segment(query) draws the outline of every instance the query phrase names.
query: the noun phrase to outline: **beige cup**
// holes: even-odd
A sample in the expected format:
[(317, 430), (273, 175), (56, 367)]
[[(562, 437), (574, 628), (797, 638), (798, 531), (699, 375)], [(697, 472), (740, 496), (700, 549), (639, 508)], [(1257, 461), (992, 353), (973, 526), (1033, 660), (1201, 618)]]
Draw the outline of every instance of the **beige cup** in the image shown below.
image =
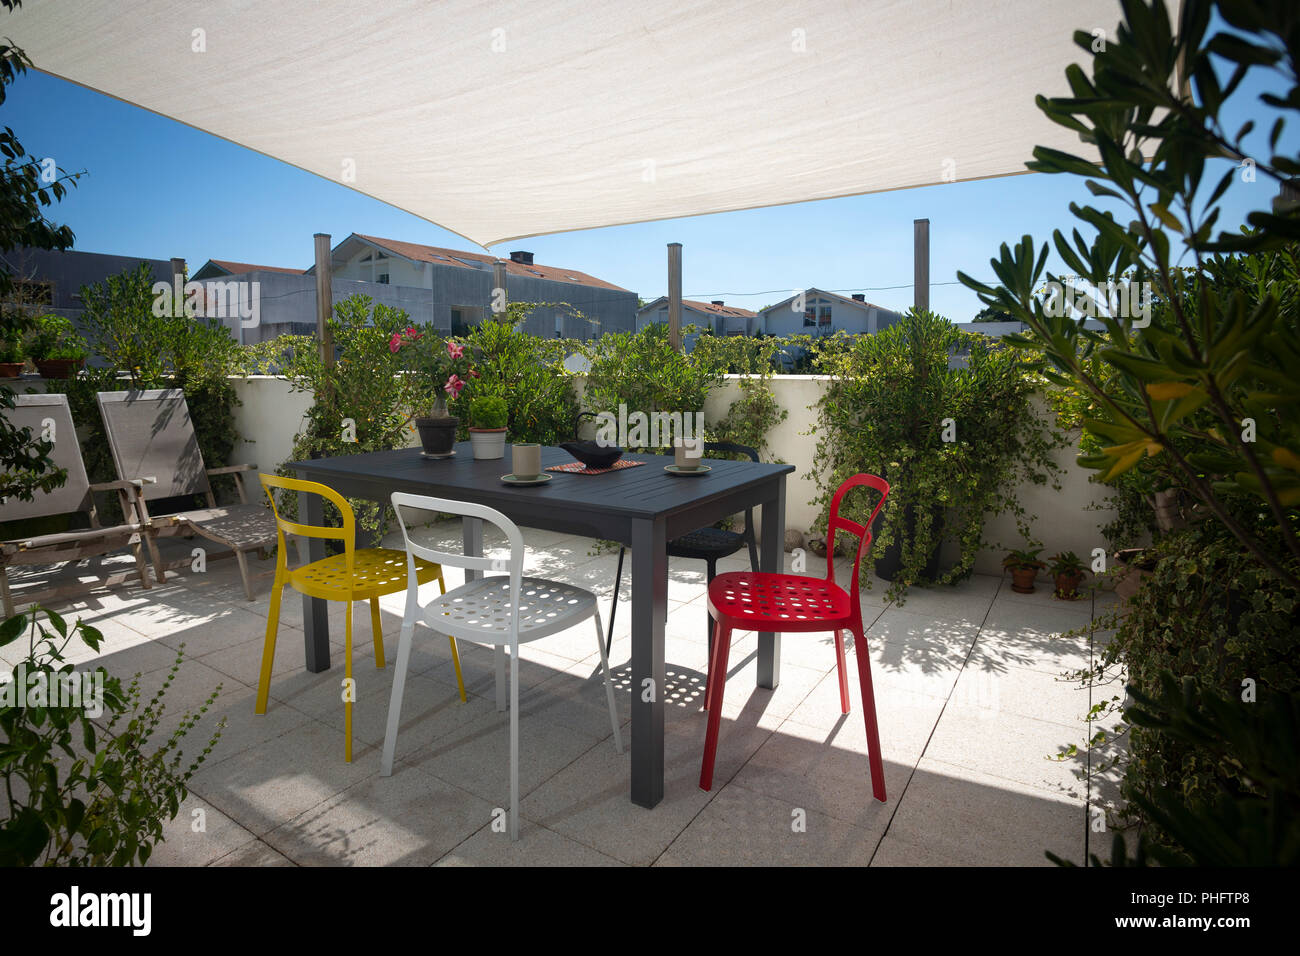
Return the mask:
[(698, 470), (703, 456), (703, 444), (697, 441), (678, 443), (675, 448), (675, 464), (681, 470)]
[(533, 479), (539, 476), (541, 472), (541, 445), (534, 443), (529, 444), (512, 444), (512, 469), (514, 477), (522, 479)]

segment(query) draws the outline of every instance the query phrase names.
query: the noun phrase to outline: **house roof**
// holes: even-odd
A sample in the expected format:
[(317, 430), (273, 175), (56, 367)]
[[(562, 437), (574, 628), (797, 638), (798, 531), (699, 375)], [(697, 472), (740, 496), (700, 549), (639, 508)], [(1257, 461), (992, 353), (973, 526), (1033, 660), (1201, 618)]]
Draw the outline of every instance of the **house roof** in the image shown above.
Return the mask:
[[(849, 305), (861, 308), (865, 311), (871, 308), (875, 308), (881, 311), (895, 313), (897, 310), (887, 308), (870, 302), (857, 300), (838, 294), (815, 288), (807, 288), (802, 294), (806, 296), (820, 296), (836, 300)], [(798, 293), (775, 304), (766, 307), (759, 312), (766, 313), (788, 305), (797, 297)]]
[[(683, 308), (716, 315), (751, 318), (756, 317), (757, 313), (742, 308), (724, 305), (720, 306), (712, 303), (693, 300), (682, 299)], [(658, 308), (667, 302), (667, 296), (661, 296), (640, 308), (638, 313)]]
[(196, 277), (208, 270), (210, 266), (226, 274), (235, 275), (258, 271), (263, 271), (299, 275), (303, 275), (303, 270), (299, 269), (246, 263), (227, 260), (210, 259), (195, 273)]
[[(465, 268), (491, 268), (501, 257), (485, 254), (425, 245), (354, 233), (348, 239), (355, 238), (414, 262), (430, 262), (438, 265)], [(507, 274), (625, 292), (630, 291), (577, 270), (539, 264), (527, 265), (504, 258)]]

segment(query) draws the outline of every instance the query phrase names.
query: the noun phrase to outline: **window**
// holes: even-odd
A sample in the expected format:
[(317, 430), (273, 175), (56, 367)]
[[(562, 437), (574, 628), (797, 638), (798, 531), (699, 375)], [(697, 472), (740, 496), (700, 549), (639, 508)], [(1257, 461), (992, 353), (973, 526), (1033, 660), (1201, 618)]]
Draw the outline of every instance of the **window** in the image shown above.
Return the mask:
[(380, 284), (389, 284), (390, 278), (389, 273), (386, 272), (377, 274), (375, 281)]
[(819, 327), (829, 327), (831, 324), (832, 308), (829, 304), (823, 304), (820, 308), (820, 314), (818, 322)]
[(45, 280), (38, 280), (22, 278), (14, 278), (12, 284), (9, 302), (20, 305), (31, 305), (53, 307), (54, 293), (53, 282)]
[(814, 305), (810, 305), (805, 309), (803, 325), (806, 327), (816, 327), (816, 309)]

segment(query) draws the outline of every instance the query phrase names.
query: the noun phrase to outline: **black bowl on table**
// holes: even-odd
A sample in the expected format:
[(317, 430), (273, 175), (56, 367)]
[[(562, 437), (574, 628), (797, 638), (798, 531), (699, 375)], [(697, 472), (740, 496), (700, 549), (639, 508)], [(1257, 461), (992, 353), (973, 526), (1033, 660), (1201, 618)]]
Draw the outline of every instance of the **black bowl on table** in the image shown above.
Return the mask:
[(580, 462), (589, 467), (598, 469), (609, 468), (622, 457), (623, 451), (622, 447), (603, 445), (590, 440), (564, 442), (559, 445)]

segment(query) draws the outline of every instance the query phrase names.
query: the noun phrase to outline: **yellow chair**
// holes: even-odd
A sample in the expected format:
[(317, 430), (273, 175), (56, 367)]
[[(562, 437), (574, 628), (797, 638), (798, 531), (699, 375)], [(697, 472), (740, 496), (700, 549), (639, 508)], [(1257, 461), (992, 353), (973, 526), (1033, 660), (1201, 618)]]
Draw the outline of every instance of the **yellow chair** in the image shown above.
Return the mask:
[[(278, 549), (255, 712), (265, 715), (276, 642), (282, 590), (287, 585), (310, 597), (346, 602), (345, 677), (345, 761), (352, 760), (352, 701), (356, 695), (352, 679), (352, 602), (369, 600), (376, 662), (378, 669), (385, 666), (378, 597), (408, 589), (407, 552), (384, 548), (355, 549), (355, 518), (351, 507), (339, 493), (321, 483), (264, 474), (258, 475), (271, 502), (278, 532)], [(272, 488), (317, 494), (334, 504), (342, 516), (341, 528), (307, 525), (287, 520), (279, 514)], [(343, 541), (344, 552), (290, 570), (287, 566), (286, 534)], [(418, 584), (437, 580), (444, 595), (446, 588), (441, 565), (413, 557)], [(454, 637), (449, 637), (462, 702), (466, 698), (457, 646)]]

